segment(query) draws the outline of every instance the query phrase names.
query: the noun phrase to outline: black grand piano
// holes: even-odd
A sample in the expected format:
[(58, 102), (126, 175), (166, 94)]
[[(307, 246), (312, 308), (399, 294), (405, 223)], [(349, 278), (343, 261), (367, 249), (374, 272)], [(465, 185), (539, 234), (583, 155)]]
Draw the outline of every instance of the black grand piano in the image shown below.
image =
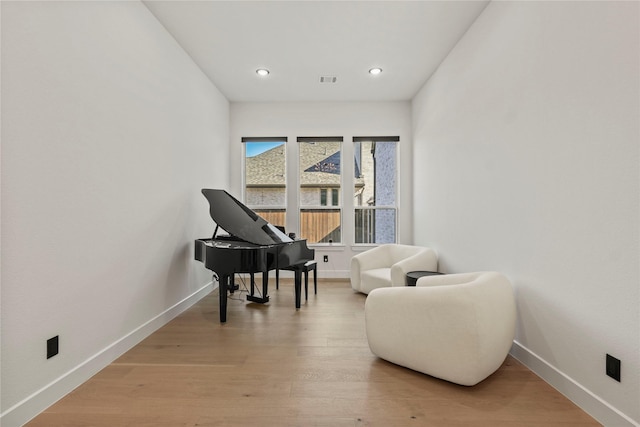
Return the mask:
[[(304, 264), (314, 258), (314, 250), (307, 247), (306, 240), (294, 240), (251, 210), (224, 190), (216, 189), (201, 189), (209, 203), (211, 216), (216, 225), (212, 238), (195, 239), (195, 259), (204, 263), (205, 267), (215, 273), (219, 280), (220, 323), (226, 322), (227, 292), (233, 293), (237, 288), (234, 282), (234, 274), (239, 273), (249, 273), (251, 277), (251, 290), (246, 300), (259, 303), (269, 302), (268, 289), (268, 270), (287, 268), (294, 271), (295, 282), (295, 308), (300, 309), (301, 293), (301, 280)], [(262, 295), (257, 297), (254, 292), (254, 275), (257, 271), (262, 273)], [(220, 227), (229, 234), (217, 235)]]

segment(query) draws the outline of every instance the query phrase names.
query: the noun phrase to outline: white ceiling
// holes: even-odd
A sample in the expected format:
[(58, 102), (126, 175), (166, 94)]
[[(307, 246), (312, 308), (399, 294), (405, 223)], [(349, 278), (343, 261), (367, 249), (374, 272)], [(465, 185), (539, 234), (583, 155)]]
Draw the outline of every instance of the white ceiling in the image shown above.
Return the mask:
[[(223, 94), (232, 102), (329, 101), (386, 101), (409, 100), (414, 96), (486, 6), (489, 0), (459, 1), (175, 1), (148, 0), (144, 3)], [(254, 71), (262, 66), (272, 72), (267, 78), (259, 78)], [(320, 76), (337, 76), (336, 84), (320, 83)], [(382, 67), (383, 73), (375, 77), (367, 74), (371, 67)]]

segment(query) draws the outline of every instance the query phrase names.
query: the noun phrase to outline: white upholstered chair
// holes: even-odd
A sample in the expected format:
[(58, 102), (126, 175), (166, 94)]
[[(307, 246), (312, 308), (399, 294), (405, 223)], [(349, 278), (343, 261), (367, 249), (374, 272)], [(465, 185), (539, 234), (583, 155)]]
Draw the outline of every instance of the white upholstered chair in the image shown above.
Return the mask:
[(418, 246), (395, 244), (383, 244), (352, 257), (350, 275), (352, 288), (359, 292), (367, 294), (374, 289), (382, 287), (405, 286), (405, 277), (407, 272), (420, 270), (431, 271), (437, 271), (438, 263), (436, 253), (432, 249)]
[(448, 381), (467, 386), (475, 385), (486, 378), (499, 368), (506, 358), (514, 339), (516, 310), (512, 287), (508, 279), (497, 271), (421, 277), (417, 280), (416, 287), (381, 288), (370, 292), (365, 303), (365, 317), (367, 338), (371, 351), (379, 357), (396, 364)]

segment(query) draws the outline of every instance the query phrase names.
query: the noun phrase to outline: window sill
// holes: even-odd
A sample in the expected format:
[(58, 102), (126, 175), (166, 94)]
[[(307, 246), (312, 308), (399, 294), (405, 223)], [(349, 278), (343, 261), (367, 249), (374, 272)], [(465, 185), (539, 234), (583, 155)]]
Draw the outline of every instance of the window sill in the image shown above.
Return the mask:
[(332, 244), (316, 243), (314, 244), (308, 244), (308, 246), (312, 248), (317, 249), (324, 251), (342, 251), (347, 247), (343, 244)]
[(380, 244), (368, 243), (366, 244), (356, 244), (351, 246), (351, 250), (354, 252), (363, 252), (376, 247), (380, 246)]

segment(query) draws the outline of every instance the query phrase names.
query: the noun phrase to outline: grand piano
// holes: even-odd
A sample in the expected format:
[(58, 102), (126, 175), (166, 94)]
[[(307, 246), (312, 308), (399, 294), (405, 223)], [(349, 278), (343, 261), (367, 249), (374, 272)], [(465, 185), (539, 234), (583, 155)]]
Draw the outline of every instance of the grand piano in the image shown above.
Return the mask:
[[(268, 290), (268, 271), (286, 268), (294, 271), (295, 304), (296, 310), (300, 309), (302, 272), (306, 262), (314, 259), (315, 251), (307, 247), (306, 240), (293, 240), (279, 229), (268, 222), (225, 191), (220, 189), (202, 189), (203, 194), (209, 203), (211, 217), (216, 224), (212, 238), (195, 239), (195, 259), (201, 262), (219, 278), (219, 289), (220, 323), (226, 323), (227, 293), (233, 293), (237, 288), (234, 282), (234, 275), (238, 273), (249, 273), (251, 277), (251, 287), (247, 300), (258, 303), (265, 303), (269, 301)], [(254, 277), (255, 272), (262, 272), (262, 292), (260, 296), (255, 294)], [(220, 229), (229, 234), (217, 235)]]

